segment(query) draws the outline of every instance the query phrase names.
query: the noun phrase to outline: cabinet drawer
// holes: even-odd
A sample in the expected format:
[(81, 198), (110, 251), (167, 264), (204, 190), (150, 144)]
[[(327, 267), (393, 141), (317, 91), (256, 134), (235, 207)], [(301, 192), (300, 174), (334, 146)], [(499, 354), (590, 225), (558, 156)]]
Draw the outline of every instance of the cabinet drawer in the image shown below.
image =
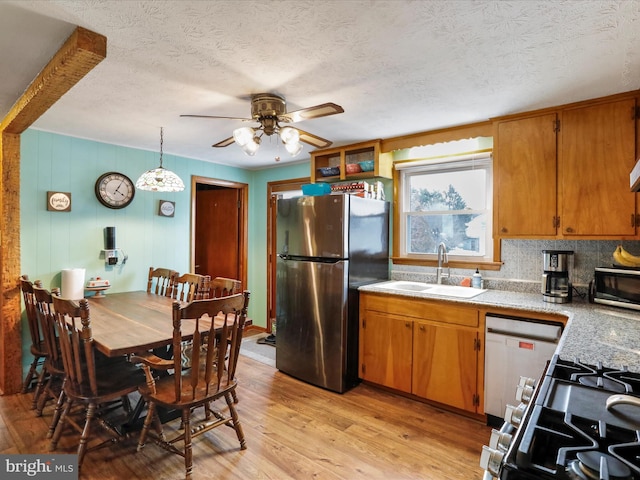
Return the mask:
[(364, 309), (399, 315), (404, 315), (411, 318), (452, 324), (473, 327), (478, 327), (479, 323), (479, 313), (477, 308), (461, 306), (451, 302), (441, 301), (436, 301), (429, 299), (413, 298), (409, 298), (393, 295), (365, 293), (361, 295), (361, 307)]

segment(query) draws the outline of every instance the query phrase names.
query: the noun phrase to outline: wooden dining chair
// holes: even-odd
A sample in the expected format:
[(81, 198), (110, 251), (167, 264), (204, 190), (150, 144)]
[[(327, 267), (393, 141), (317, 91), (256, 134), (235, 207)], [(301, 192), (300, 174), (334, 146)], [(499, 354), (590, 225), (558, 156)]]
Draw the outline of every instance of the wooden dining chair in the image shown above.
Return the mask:
[[(236, 294), (242, 292), (242, 281), (225, 277), (215, 277), (210, 282), (209, 294), (211, 298), (218, 298)], [(236, 405), (239, 401), (235, 389), (232, 393), (233, 400)]]
[[(109, 362), (98, 362), (92, 335), (89, 304), (87, 299), (81, 299), (78, 304), (72, 300), (53, 296), (54, 320), (63, 360), (63, 365), (66, 377), (64, 388), (65, 402), (51, 441), (51, 449), (55, 450), (65, 428), (68, 424), (81, 434), (78, 446), (78, 469), (81, 468), (86, 453), (126, 438), (107, 422), (106, 415), (122, 405), (113, 403), (136, 391), (139, 386), (144, 384), (145, 376), (142, 370), (124, 357), (111, 358)], [(93, 445), (88, 445), (93, 439), (91, 428), (95, 422), (104, 427), (110, 437)], [(79, 404), (84, 406), (84, 420), (77, 421), (72, 413), (72, 407)], [(126, 410), (130, 409), (130, 405), (125, 402)]]
[(174, 279), (173, 293), (172, 298), (185, 302), (190, 302), (194, 300), (208, 298), (211, 279), (209, 275), (203, 275), (192, 273), (184, 273)]
[(37, 380), (32, 402), (32, 409), (36, 409), (39, 396), (42, 389), (46, 373), (44, 365), (46, 356), (47, 355), (44, 342), (44, 338), (40, 329), (36, 313), (36, 303), (33, 288), (33, 282), (30, 281), (27, 275), (20, 276), (20, 285), (24, 301), (29, 333), (31, 341), (30, 348), (30, 352), (33, 357), (29, 370), (23, 382), (22, 393), (26, 393), (29, 389), (33, 381)]
[[(138, 451), (144, 446), (149, 435), (157, 444), (168, 451), (184, 457), (185, 479), (190, 479), (193, 472), (192, 439), (222, 425), (230, 426), (235, 430), (241, 449), (247, 449), (244, 434), (231, 396), (237, 385), (235, 375), (249, 299), (249, 291), (240, 294), (214, 299), (197, 300), (187, 304), (173, 303), (173, 346), (176, 354), (172, 360), (152, 359), (148, 357), (133, 357), (132, 361), (142, 363), (148, 382), (138, 390), (148, 403), (148, 412), (139, 438)], [(170, 439), (165, 437), (157, 412), (159, 406), (182, 411), (183, 431)], [(203, 344), (203, 349), (193, 349), (190, 368), (186, 369), (180, 364), (183, 335), (183, 320), (195, 320), (194, 345)], [(225, 399), (228, 414), (211, 409), (214, 401)], [(208, 415), (192, 424), (192, 415), (198, 407), (203, 407)], [(155, 373), (159, 368), (168, 371), (169, 375), (158, 378)], [(209, 322), (209, 329), (201, 333), (199, 327), (202, 322)], [(217, 329), (213, 319), (220, 314), (224, 316)], [(153, 422), (156, 432), (149, 431)], [(176, 443), (182, 443), (181, 450), (176, 447)]]
[(242, 291), (242, 282), (239, 280), (223, 277), (216, 277), (211, 280), (210, 285), (210, 292), (209, 294), (211, 298), (219, 298), (219, 297), (231, 295), (239, 293)]
[(147, 292), (169, 297), (172, 297), (175, 278), (179, 275), (177, 271), (165, 268), (158, 268), (150, 267), (148, 277)]
[(47, 379), (43, 386), (37, 403), (36, 416), (41, 416), (46, 403), (50, 399), (57, 399), (52, 420), (46, 438), (51, 438), (57, 425), (64, 400), (64, 389), (65, 374), (60, 347), (54, 326), (53, 303), (53, 295), (60, 296), (60, 291), (57, 287), (50, 292), (42, 286), (41, 281), (36, 281), (33, 288), (36, 304), (36, 313), (40, 329), (43, 335), (46, 353), (44, 368), (47, 374)]

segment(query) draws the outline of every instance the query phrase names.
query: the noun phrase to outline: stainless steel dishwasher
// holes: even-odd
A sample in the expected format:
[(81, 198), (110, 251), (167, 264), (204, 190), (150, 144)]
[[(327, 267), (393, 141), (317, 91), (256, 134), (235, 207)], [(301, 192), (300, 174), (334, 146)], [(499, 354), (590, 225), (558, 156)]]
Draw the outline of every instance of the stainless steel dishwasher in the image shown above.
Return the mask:
[(546, 364), (551, 358), (555, 351), (562, 332), (562, 324), (530, 319), (487, 314), (486, 319), (485, 354), (485, 413), (496, 418), (489, 417), (489, 423), (502, 423), (506, 405), (515, 403), (516, 388), (521, 376), (539, 379), (544, 371)]

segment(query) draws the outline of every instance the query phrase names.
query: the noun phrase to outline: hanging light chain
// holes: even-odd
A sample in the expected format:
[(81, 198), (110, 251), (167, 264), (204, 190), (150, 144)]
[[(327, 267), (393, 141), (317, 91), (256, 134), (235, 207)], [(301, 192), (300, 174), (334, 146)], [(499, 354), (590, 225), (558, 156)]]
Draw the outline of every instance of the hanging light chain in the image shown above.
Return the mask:
[(160, 136), (160, 168), (163, 168), (163, 127), (161, 127)]

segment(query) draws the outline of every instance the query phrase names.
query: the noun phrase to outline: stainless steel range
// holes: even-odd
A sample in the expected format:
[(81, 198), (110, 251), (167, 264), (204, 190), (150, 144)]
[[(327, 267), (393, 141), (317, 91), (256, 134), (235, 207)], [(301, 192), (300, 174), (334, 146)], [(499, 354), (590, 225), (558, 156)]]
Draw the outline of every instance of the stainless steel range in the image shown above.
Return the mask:
[(640, 480), (640, 373), (629, 372), (626, 368), (617, 369), (560, 360), (556, 354), (551, 361), (544, 376), (536, 389), (534, 380), (522, 378), (515, 397), (522, 402), (518, 407), (507, 407), (505, 422), (500, 430), (493, 431), (489, 447), (483, 447), (480, 464), (485, 470), (484, 480), (495, 478), (502, 480), (524, 479), (533, 480), (563, 479), (578, 480)]

